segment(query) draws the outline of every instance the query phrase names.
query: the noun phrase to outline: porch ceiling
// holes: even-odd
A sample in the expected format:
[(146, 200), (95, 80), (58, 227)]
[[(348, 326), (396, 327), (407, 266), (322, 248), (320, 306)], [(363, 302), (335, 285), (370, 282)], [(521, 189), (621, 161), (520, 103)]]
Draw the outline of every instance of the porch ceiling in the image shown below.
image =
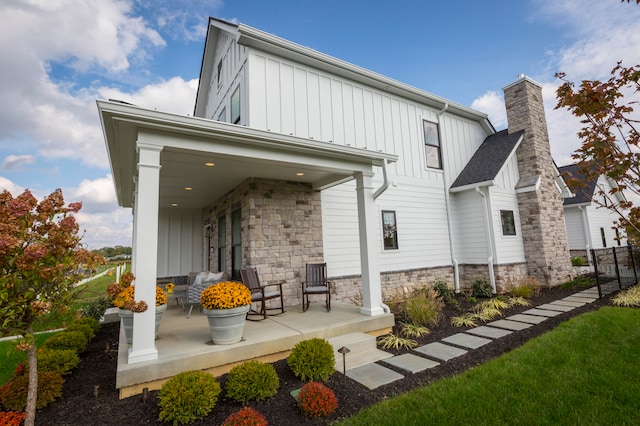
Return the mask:
[(131, 207), (135, 188), (134, 179), (137, 173), (136, 141), (161, 146), (159, 207), (194, 209), (202, 208), (219, 198), (243, 181), (251, 177), (309, 183), (316, 189), (321, 189), (352, 178), (356, 172), (371, 172), (374, 166), (381, 166), (384, 160), (394, 163), (398, 156), (273, 133), (220, 122), (159, 112), (117, 102), (97, 101), (119, 204), (124, 207)]

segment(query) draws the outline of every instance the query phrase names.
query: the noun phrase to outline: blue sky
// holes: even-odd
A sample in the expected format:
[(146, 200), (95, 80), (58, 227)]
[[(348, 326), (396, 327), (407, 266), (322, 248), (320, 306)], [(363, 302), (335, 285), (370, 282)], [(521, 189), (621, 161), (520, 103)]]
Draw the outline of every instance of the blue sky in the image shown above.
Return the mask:
[(77, 218), (85, 232), (84, 242), (91, 248), (131, 244), (131, 211), (117, 206), (95, 100), (116, 98), (142, 106), (183, 114), (192, 114), (208, 16), (243, 23), (487, 113), (497, 130), (507, 126), (501, 90), (523, 72), (542, 84), (552, 148), (557, 164), (566, 165), (579, 142), (575, 135), (580, 124), (565, 111), (555, 111), (556, 71), (565, 71), (571, 80), (606, 79), (618, 59), (629, 65), (640, 63), (640, 6), (613, 0), (465, 0), (461, 1), (289, 0), (99, 0), (3, 0), (0, 4), (0, 126), (0, 187), (16, 195), (28, 187), (39, 199), (60, 187), (68, 202), (82, 201), (84, 206)]

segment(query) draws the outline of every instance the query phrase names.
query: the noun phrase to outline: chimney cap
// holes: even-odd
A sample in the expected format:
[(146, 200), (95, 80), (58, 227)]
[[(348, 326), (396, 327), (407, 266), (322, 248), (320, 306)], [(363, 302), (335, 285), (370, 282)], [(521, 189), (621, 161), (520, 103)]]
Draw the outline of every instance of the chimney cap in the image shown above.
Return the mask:
[(538, 87), (542, 88), (542, 85), (525, 74), (523, 73), (522, 73), (517, 75), (517, 80), (514, 82), (507, 85), (507, 86), (503, 87), (503, 91), (511, 87), (521, 83), (525, 81), (527, 81)]

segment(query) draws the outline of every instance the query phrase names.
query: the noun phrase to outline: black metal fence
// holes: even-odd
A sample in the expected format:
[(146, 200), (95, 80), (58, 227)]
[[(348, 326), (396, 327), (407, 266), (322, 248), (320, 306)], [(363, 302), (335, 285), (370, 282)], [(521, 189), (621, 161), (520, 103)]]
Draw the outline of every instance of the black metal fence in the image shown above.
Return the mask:
[(613, 281), (617, 281), (619, 290), (631, 285), (635, 285), (638, 281), (638, 268), (640, 265), (640, 248), (631, 246), (624, 246), (622, 247), (616, 247), (591, 250), (591, 255), (598, 287), (599, 297), (603, 296), (602, 289), (602, 285)]

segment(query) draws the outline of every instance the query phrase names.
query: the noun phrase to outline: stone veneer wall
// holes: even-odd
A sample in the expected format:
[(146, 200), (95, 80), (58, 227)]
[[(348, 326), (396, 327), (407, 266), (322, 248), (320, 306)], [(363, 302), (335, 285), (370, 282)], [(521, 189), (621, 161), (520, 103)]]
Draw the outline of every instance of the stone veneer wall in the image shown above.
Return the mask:
[[(301, 183), (250, 178), (203, 210), (205, 219), (209, 219), (212, 227), (212, 240), (213, 248), (210, 269), (231, 271), (231, 213), (237, 209), (241, 208), (242, 256), (242, 267), (256, 267), (262, 284), (283, 283), (283, 291), (286, 305), (300, 304), (301, 282), (305, 277), (305, 263), (323, 262), (322, 218), (320, 193), (314, 190), (307, 184)], [(218, 216), (226, 214), (226, 256), (227, 264), (223, 269), (217, 266)]]
[(524, 138), (517, 151), (518, 165), (521, 181), (533, 181), (537, 175), (541, 177), (539, 189), (517, 194), (528, 274), (536, 277), (544, 284), (551, 286), (558, 285), (570, 278), (572, 274), (565, 224), (562, 198), (555, 184), (555, 174), (553, 161), (551, 154), (541, 88), (538, 84), (525, 77), (504, 88), (505, 102), (510, 134), (524, 129)]

